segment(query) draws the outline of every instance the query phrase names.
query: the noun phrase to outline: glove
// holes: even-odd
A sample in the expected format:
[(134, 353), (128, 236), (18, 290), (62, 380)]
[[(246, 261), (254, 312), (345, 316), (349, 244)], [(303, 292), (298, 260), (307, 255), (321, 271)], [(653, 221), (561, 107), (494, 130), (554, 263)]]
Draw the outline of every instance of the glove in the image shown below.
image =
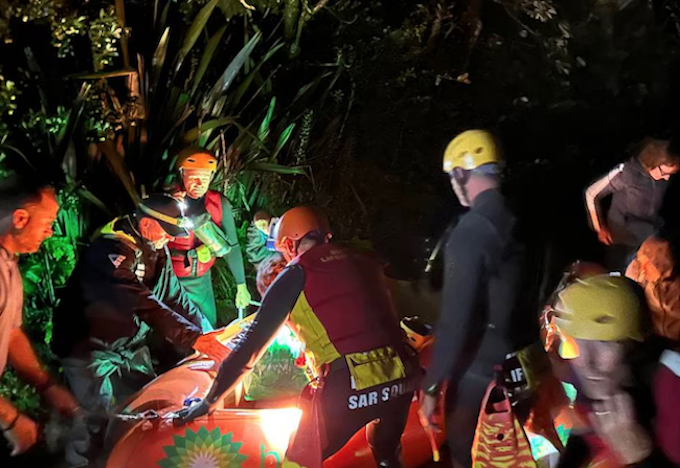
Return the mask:
[(19, 414), (16, 421), (11, 424), (11, 428), (7, 429), (2, 432), (9, 443), (11, 450), (12, 448), (11, 456), (16, 456), (26, 452), (37, 443), (40, 431), (38, 424), (29, 418), (22, 414)]
[(63, 416), (74, 417), (79, 410), (79, 406), (73, 395), (68, 390), (61, 386), (54, 384), (46, 388), (41, 394), (41, 395), (50, 406)]
[(220, 330), (203, 334), (194, 342), (193, 349), (201, 353), (218, 362), (223, 361), (229, 354), (231, 351), (218, 340), (219, 335), (224, 331)]
[(186, 407), (179, 411), (176, 417), (173, 422), (174, 426), (182, 426), (189, 423), (198, 418), (210, 412), (210, 406), (204, 398), (202, 401), (196, 402), (191, 403), (190, 406)]
[(245, 283), (237, 285), (237, 290), (235, 302), (236, 307), (240, 309), (246, 308), (249, 304), (251, 300), (251, 296), (249, 292)]
[(197, 248), (196, 251), (199, 262), (204, 263), (208, 263), (213, 257), (213, 255), (210, 249), (207, 245), (203, 244)]

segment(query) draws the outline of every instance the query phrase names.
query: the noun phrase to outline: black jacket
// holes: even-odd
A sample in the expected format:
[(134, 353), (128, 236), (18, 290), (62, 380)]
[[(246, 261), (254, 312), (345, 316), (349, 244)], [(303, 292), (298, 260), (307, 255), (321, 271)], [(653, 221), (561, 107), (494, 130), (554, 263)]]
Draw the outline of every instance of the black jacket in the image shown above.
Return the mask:
[(516, 236), (516, 220), (499, 191), (494, 189), (480, 193), (470, 211), (463, 216), (449, 237), (445, 252), (445, 269), (441, 315), (437, 326), (434, 353), (423, 387), (427, 388), (450, 378), (456, 379), (472, 367), (476, 373), (493, 376), (493, 366), (503, 363), (507, 354), (521, 349), (538, 340), (536, 312), (526, 269), (528, 263), (526, 249)]
[(668, 185), (668, 180), (654, 180), (635, 157), (628, 161), (617, 166), (606, 175), (591, 185), (586, 191), (586, 203), (591, 216), (591, 221), (596, 229), (601, 222), (600, 204), (602, 199), (610, 195), (612, 196), (611, 204), (607, 216), (607, 226), (611, 233), (615, 245), (624, 245), (636, 248), (647, 238), (658, 232), (663, 225), (663, 220), (659, 214)]
[(70, 279), (61, 303), (55, 312), (53, 322), (53, 351), (60, 357), (76, 356), (85, 358), (92, 349), (97, 349), (96, 340), (110, 344), (121, 338), (132, 338), (138, 332), (142, 321), (148, 324), (155, 332), (182, 349), (189, 349), (201, 332), (200, 312), (189, 300), (173, 272), (167, 250), (157, 251), (140, 236), (133, 221), (128, 218), (121, 218), (114, 223), (113, 228), (119, 235), (104, 234), (97, 237), (83, 253), (73, 275)]

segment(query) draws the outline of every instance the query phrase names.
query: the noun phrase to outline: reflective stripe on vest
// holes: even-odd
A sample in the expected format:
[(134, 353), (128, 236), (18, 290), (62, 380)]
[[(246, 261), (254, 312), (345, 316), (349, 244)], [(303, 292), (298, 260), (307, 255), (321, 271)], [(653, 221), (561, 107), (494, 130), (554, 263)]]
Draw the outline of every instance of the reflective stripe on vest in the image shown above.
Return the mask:
[(293, 262), (305, 269), (305, 286), (291, 312), (289, 320), (301, 340), (305, 343), (307, 356), (313, 369), (318, 373), (323, 365), (345, 357), (354, 379), (357, 388), (363, 388), (404, 377), (404, 367), (399, 355), (404, 348), (404, 338), (390, 299), (381, 265), (368, 256), (341, 246), (326, 244), (312, 248)]

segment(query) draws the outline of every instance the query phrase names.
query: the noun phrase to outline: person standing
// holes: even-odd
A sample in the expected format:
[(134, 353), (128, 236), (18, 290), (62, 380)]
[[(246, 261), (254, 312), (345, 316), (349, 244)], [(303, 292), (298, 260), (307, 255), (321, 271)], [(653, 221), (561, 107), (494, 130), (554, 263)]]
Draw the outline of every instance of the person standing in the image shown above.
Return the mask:
[(272, 228), (276, 223), (278, 218), (274, 218), (268, 213), (264, 211), (257, 211), (254, 216), (253, 221), (247, 229), (247, 234), (246, 255), (248, 260), (254, 267), (258, 268), (261, 263), (276, 255), (276, 252), (271, 250), (268, 245)]
[(656, 444), (664, 455), (675, 466), (680, 465), (680, 408), (677, 402), (677, 396), (680, 392), (680, 279), (674, 254), (670, 242), (654, 236), (645, 240), (638, 251), (635, 258), (626, 271), (626, 276), (635, 281), (644, 289), (647, 306), (651, 315), (651, 325), (656, 336), (661, 338), (663, 350), (653, 380), (653, 390), (656, 409), (655, 428)]
[(217, 169), (217, 160), (211, 152), (205, 149), (191, 146), (179, 152), (176, 165), (181, 179), (181, 186), (178, 193), (183, 194), (186, 207), (186, 215), (194, 220), (194, 228), (189, 230), (188, 237), (171, 241), (169, 245), (174, 271), (191, 299), (206, 317), (214, 328), (217, 324), (217, 312), (212, 282), (211, 269), (217, 257), (225, 257), (236, 284), (236, 308), (244, 308), (248, 306), (251, 298), (246, 283), (243, 261), (231, 205), (225, 196), (218, 192), (208, 189)]
[[(617, 166), (604, 176), (590, 185), (585, 192), (585, 202), (591, 224), (598, 237), (599, 241), (608, 247), (605, 262), (609, 269), (623, 272), (639, 247), (647, 238), (658, 233), (664, 224), (659, 212), (667, 189), (669, 178), (680, 170), (680, 156), (669, 147), (669, 142), (664, 140), (649, 140), (644, 145), (640, 154)], [(602, 201), (611, 195), (611, 204), (605, 217), (602, 212)]]
[(275, 227), (276, 248), (289, 263), (268, 288), (252, 324), (221, 366), (215, 381), (206, 398), (183, 411), (179, 423), (187, 423), (211, 411), (223, 396), (251, 371), (283, 324), (287, 321), (305, 347), (306, 362), (315, 378), (300, 396), (304, 406), (302, 419), (286, 456), (287, 460), (306, 468), (321, 468), (322, 461), (336, 452), (359, 430), (366, 426), (368, 439), (377, 467), (400, 468), (400, 438), (406, 424), (412, 398), (420, 373), (414, 354), (410, 353), (388, 291), (382, 265), (370, 256), (330, 242), (331, 232), (326, 217), (307, 207), (297, 207), (285, 212)]
[[(52, 224), (56, 219), (59, 208), (54, 188), (32, 185), (29, 181), (11, 177), (0, 182), (0, 377), (9, 364), (23, 380), (32, 385), (47, 403), (60, 413), (72, 418), (79, 412), (78, 404), (70, 392), (56, 382), (45, 369), (22, 327), (23, 285), (18, 265), (18, 255), (37, 252), (44, 240), (52, 236)], [(0, 397), (0, 431), (9, 444), (12, 457), (24, 453), (36, 444), (42, 433), (38, 423), (22, 413), (7, 399)], [(5, 458), (4, 447), (0, 447), (0, 460)]]
[[(451, 233), (445, 248), (445, 268), (441, 314), (436, 329), (433, 356), (423, 383), (422, 414), (432, 421), (440, 390), (447, 381), (446, 408), (449, 446), (455, 467), (471, 467), (471, 453), (481, 402), (488, 386), (496, 376), (498, 365), (503, 367), (503, 376), (520, 374), (512, 367), (520, 361), (523, 375), (531, 375), (528, 364), (535, 355), (544, 355), (540, 348), (534, 308), (524, 304), (522, 292), (526, 292), (526, 249), (517, 236), (517, 221), (500, 190), (501, 179), (498, 166), (501, 159), (500, 149), (494, 136), (486, 130), (471, 130), (462, 133), (452, 140), (444, 153), (443, 170), (449, 176), (454, 191), (462, 205), (470, 208)], [(514, 382), (513, 397), (518, 400), (527, 398), (528, 378)]]

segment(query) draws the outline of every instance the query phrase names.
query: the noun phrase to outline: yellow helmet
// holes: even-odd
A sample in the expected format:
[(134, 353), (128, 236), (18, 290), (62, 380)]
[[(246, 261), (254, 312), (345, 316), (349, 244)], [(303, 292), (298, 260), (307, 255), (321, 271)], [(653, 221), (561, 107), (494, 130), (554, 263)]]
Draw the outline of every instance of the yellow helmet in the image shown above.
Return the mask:
[(458, 168), (465, 170), (473, 170), (483, 165), (498, 163), (500, 160), (500, 150), (493, 135), (489, 132), (484, 130), (470, 130), (462, 133), (457, 136), (450, 142), (445, 151), (443, 161), (443, 171), (449, 173)]
[(554, 323), (563, 332), (573, 338), (586, 340), (609, 341), (621, 341), (627, 339), (639, 339), (641, 335), (642, 304), (633, 284), (628, 278), (605, 275), (601, 275), (574, 282), (559, 293), (557, 302), (554, 307), (555, 311)]

